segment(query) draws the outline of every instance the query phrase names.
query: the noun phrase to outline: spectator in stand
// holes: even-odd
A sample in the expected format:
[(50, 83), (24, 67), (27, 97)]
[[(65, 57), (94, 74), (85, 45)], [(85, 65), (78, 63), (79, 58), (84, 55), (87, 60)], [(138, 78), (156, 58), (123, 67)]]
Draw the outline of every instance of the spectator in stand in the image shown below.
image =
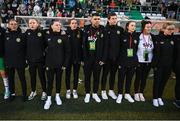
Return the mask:
[(55, 16), (58, 17), (62, 17), (62, 12), (58, 9), (56, 9), (56, 11)]
[(18, 13), (17, 12), (17, 9), (19, 5), (18, 1), (16, 0), (14, 0), (11, 5), (11, 8), (14, 14)]
[(56, 4), (57, 6), (56, 7), (60, 10), (64, 9), (64, 4), (63, 0), (57, 0)]
[(80, 10), (76, 13), (76, 17), (81, 18), (82, 17), (84, 13), (83, 13), (82, 9), (78, 9)]
[(18, 8), (17, 9), (17, 13), (18, 11), (19, 15), (25, 15), (27, 13), (26, 9), (26, 5), (24, 4), (20, 4)]
[(51, 7), (50, 7), (48, 11), (47, 12), (47, 17), (54, 17), (54, 13)]
[(56, 8), (56, 1), (54, 0), (50, 0), (50, 7), (52, 8)]
[(82, 8), (80, 0), (76, 0), (75, 8), (77, 12), (78, 11), (80, 10), (78, 9), (82, 9)]
[(1, 11), (1, 15), (2, 23), (7, 23), (8, 21), (8, 17), (7, 13), (5, 9), (2, 9)]
[(175, 18), (175, 15), (177, 10), (177, 6), (174, 2), (170, 2), (169, 6), (167, 7), (168, 13), (168, 18), (173, 19)]
[(41, 7), (40, 9), (39, 3), (36, 3), (36, 4), (33, 9), (34, 16), (42, 16)]

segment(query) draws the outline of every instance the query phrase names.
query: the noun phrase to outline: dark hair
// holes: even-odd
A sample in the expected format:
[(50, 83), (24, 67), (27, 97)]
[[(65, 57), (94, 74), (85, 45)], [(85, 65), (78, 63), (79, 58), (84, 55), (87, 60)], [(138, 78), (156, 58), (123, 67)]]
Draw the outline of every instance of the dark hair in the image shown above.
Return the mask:
[(112, 16), (117, 16), (116, 13), (109, 13), (107, 19), (108, 17), (108, 21)]
[(70, 19), (69, 23), (70, 25), (73, 20), (77, 21), (75, 18), (71, 18), (73, 19)]
[(52, 30), (51, 26), (56, 22), (61, 22), (57, 19), (52, 19), (50, 24), (49, 29)]
[(56, 22), (61, 22), (57, 19), (52, 19), (50, 23), (50, 27), (51, 26)]
[(125, 30), (128, 31), (128, 28), (127, 28), (131, 22), (132, 23), (136, 21), (129, 21), (126, 23)]
[(151, 21), (142, 20), (141, 23), (141, 32), (143, 32), (145, 28), (146, 24), (152, 24)]
[(12, 21), (16, 21), (14, 22), (18, 23), (18, 21), (14, 19), (9, 19), (8, 22), (9, 23)]
[(92, 17), (95, 16), (100, 16), (100, 14), (98, 13), (92, 13)]

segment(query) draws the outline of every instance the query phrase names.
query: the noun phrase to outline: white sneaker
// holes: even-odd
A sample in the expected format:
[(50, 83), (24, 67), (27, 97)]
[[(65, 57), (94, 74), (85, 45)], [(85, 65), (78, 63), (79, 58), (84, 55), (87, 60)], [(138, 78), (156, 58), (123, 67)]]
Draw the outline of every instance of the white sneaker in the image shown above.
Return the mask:
[(97, 94), (98, 93), (94, 93), (93, 92), (92, 97), (96, 102), (100, 103), (101, 101), (101, 100)]
[(78, 98), (77, 90), (73, 90), (73, 98), (76, 99)]
[(69, 90), (67, 90), (66, 95), (66, 99), (70, 99), (71, 97), (71, 91)]
[(140, 98), (139, 93), (135, 93), (134, 96), (134, 100), (136, 101), (140, 101)]
[(158, 102), (160, 106), (164, 106), (164, 101), (163, 103), (162, 98), (158, 98)]
[(85, 103), (89, 103), (90, 99), (90, 94), (88, 92), (85, 96), (84, 101)]
[(56, 96), (55, 99), (57, 105), (62, 105), (62, 100), (61, 102), (60, 96)]
[(35, 99), (33, 98), (37, 95), (36, 90), (35, 92), (31, 92), (28, 98), (28, 100), (30, 100)]
[(153, 106), (158, 107), (159, 107), (158, 100), (159, 99), (153, 99)]
[(122, 94), (119, 94), (116, 100), (116, 103), (120, 104), (122, 101)]
[(103, 91), (101, 91), (101, 93), (102, 99), (107, 100), (108, 98), (108, 97), (105, 90)]
[(134, 101), (130, 94), (125, 94), (124, 98), (125, 96), (125, 100), (126, 98), (130, 103), (134, 103)]
[(10, 96), (10, 94), (9, 90), (6, 90), (4, 94), (4, 98), (5, 100), (9, 98)]
[(45, 103), (44, 108), (46, 110), (48, 110), (50, 107), (52, 103), (51, 100), (47, 100)]
[(117, 97), (114, 92), (113, 90), (109, 90), (108, 95), (113, 99), (117, 99)]
[(47, 96), (46, 92), (42, 92), (41, 100), (43, 101), (44, 100), (48, 97)]
[(143, 93), (139, 93), (140, 101), (141, 101), (145, 102), (145, 97), (144, 99)]

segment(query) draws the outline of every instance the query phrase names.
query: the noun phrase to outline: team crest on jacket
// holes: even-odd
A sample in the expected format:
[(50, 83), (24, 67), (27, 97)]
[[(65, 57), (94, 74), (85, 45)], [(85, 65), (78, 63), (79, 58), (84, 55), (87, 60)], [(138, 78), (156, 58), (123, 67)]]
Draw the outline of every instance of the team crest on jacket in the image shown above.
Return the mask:
[(118, 29), (117, 34), (120, 34), (120, 31)]
[(77, 36), (78, 40), (80, 38), (80, 34), (78, 32)]
[(174, 45), (174, 42), (172, 40), (170, 43), (172, 44), (170, 45)]
[(20, 42), (22, 40), (20, 38), (16, 38), (16, 42)]
[(43, 36), (42, 35), (39, 31), (38, 36), (39, 37)]
[(61, 41), (63, 40), (59, 39), (57, 41), (59, 44), (63, 42)]
[(30, 32), (28, 32), (28, 35), (30, 35)]
[(134, 43), (137, 44), (137, 40), (134, 40)]

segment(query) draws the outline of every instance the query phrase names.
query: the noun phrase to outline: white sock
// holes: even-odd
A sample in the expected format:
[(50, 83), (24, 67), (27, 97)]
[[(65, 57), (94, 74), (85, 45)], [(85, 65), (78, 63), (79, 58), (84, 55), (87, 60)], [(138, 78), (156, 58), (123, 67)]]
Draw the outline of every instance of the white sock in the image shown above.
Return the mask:
[(60, 95), (59, 93), (56, 93), (56, 97)]
[(8, 91), (9, 91), (8, 78), (3, 78), (4, 85), (6, 93)]
[(48, 96), (47, 99), (47, 101), (51, 101), (51, 96)]

